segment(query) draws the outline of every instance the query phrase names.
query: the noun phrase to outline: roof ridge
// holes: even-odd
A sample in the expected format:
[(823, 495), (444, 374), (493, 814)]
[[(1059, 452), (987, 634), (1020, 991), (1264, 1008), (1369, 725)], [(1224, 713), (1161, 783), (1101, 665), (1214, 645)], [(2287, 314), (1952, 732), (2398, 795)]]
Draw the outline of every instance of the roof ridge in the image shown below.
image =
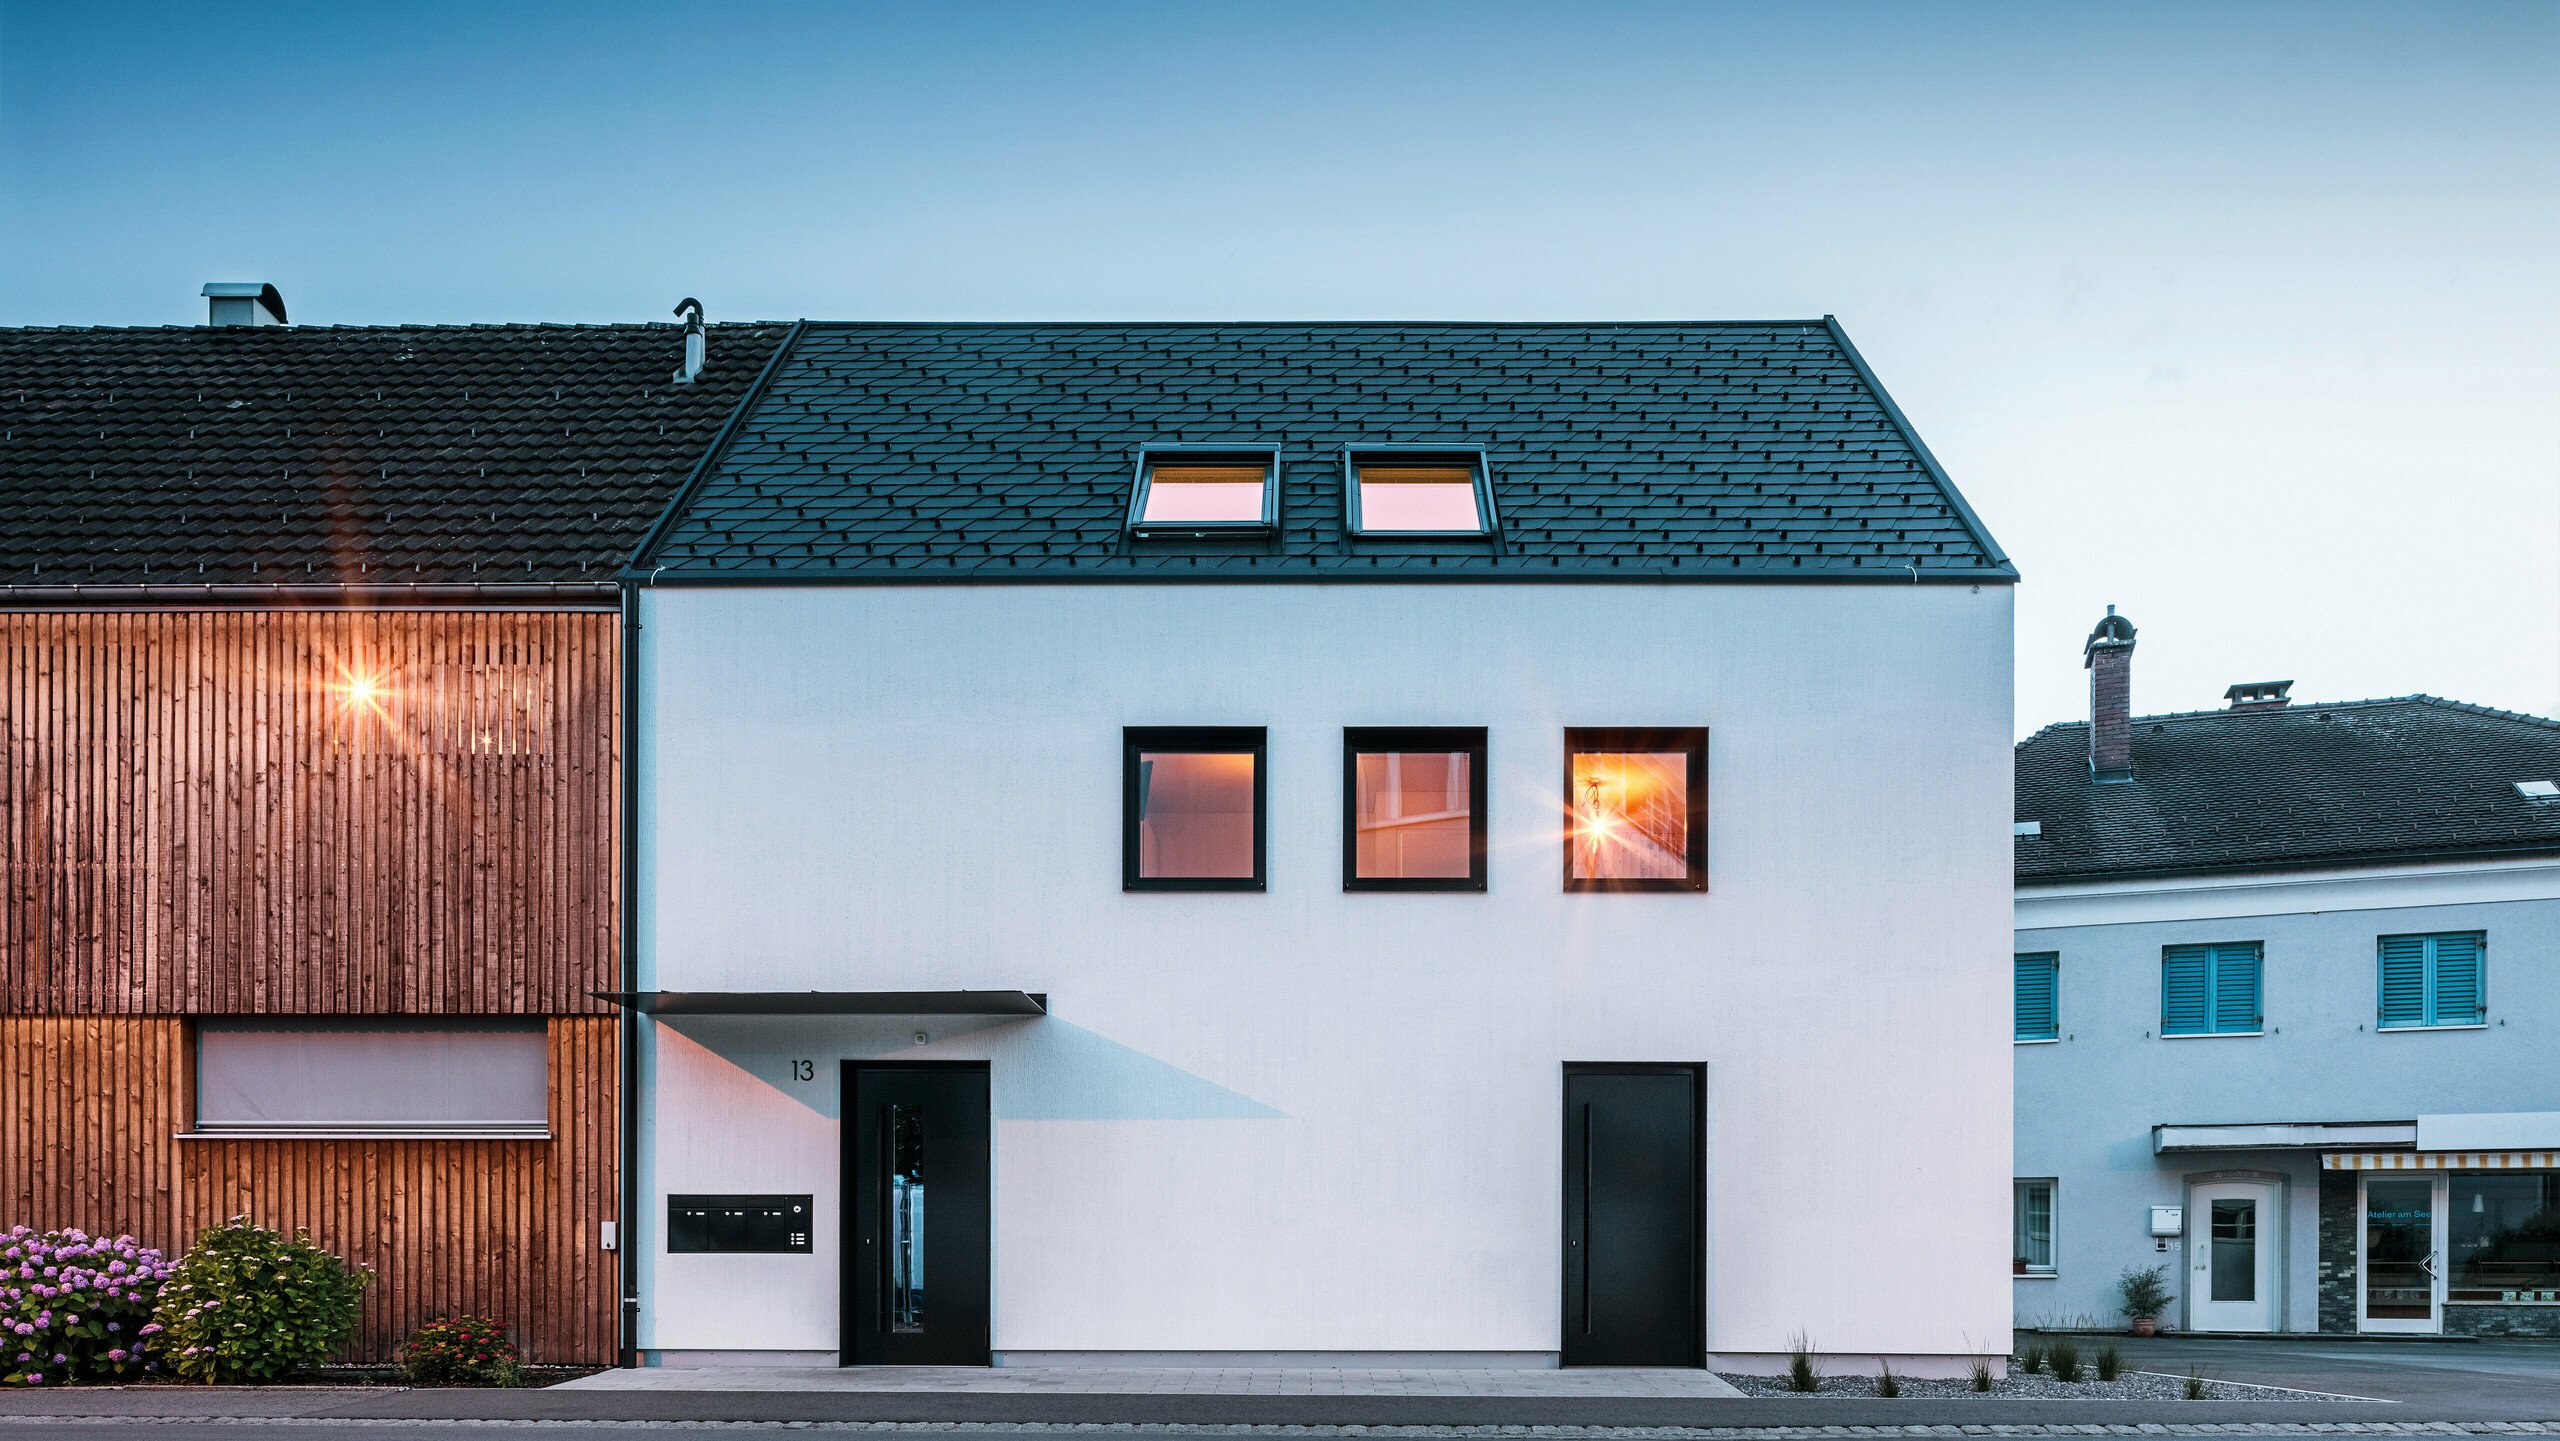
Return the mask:
[[(666, 321), (583, 322), (519, 321), (432, 323), (406, 322), (364, 325), (348, 324), (295, 324), (279, 326), (241, 327), (167, 323), (156, 325), (44, 325), (0, 326), (0, 336), (16, 333), (125, 334), (160, 334), (170, 332), (194, 332), (236, 334), (344, 333), (569, 330), (608, 331), (628, 330), (679, 331), (684, 322)], [(783, 319), (706, 322), (712, 330), (784, 327), (792, 323)]]
[[(2309, 702), (2297, 701), (2279, 709), (2252, 712), (2226, 707), (2202, 710), (2132, 716), (2131, 723), (2180, 720), (2255, 714), (2261, 715), (2286, 714), (2311, 710), (2329, 710), (2420, 703), (2426, 703), (2477, 714), (2520, 720), (2560, 729), (2560, 720), (2441, 697), (2426, 693), (2411, 693), (2403, 695), (2349, 700)], [(2054, 730), (2087, 728), (2088, 720), (2050, 722), (2026, 739), (2030, 740)]]

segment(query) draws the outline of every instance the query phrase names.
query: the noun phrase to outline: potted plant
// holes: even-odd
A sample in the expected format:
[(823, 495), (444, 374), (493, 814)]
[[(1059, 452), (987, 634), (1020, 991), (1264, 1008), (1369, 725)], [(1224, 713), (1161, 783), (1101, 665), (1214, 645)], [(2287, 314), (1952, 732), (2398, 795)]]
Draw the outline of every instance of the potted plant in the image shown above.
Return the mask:
[(2013, 1257), (2013, 1274), (2025, 1274), (2029, 1263), (2027, 1258), (2023, 1256)]
[(2123, 1310), (2131, 1322), (2133, 1334), (2148, 1338), (2156, 1334), (2158, 1317), (2168, 1306), (2170, 1298), (2166, 1282), (2169, 1267), (2166, 1263), (2147, 1269), (2127, 1268), (2118, 1281)]

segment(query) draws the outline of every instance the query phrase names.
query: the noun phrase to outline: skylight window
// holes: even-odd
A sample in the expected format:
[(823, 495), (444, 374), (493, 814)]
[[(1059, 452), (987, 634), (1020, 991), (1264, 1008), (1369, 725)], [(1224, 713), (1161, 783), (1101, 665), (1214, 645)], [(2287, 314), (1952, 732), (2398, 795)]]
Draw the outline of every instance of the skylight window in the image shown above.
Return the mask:
[(1352, 534), (1362, 537), (1459, 537), (1488, 535), (1492, 530), (1494, 514), (1484, 458), (1480, 452), (1437, 453), (1413, 450), (1365, 452), (1356, 449), (1346, 453), (1347, 511)]
[(2545, 800), (2560, 799), (2560, 785), (2548, 780), (2518, 780), (2513, 785), (2520, 795), (2530, 800)]
[(1213, 450), (1183, 447), (1149, 447), (1141, 453), (1133, 492), (1128, 526), (1132, 537), (1151, 540), (1269, 535), (1277, 526), (1277, 451), (1269, 447)]

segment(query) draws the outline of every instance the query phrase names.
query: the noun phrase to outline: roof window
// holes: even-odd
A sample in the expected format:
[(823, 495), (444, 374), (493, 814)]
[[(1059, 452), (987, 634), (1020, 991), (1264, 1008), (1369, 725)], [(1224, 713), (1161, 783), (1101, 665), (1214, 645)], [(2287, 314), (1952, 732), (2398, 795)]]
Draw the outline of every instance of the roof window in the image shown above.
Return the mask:
[(1141, 450), (1129, 513), (1128, 531), (1135, 539), (1192, 539), (1269, 535), (1277, 527), (1276, 447), (1223, 447), (1151, 446)]
[(2520, 780), (2513, 783), (2518, 793), (2529, 800), (2551, 800), (2560, 799), (2560, 785), (2548, 780)]
[(1414, 448), (1358, 449), (1346, 450), (1346, 508), (1351, 533), (1358, 537), (1463, 537), (1488, 535), (1494, 530), (1494, 513), (1485, 458), (1481, 451), (1443, 451)]

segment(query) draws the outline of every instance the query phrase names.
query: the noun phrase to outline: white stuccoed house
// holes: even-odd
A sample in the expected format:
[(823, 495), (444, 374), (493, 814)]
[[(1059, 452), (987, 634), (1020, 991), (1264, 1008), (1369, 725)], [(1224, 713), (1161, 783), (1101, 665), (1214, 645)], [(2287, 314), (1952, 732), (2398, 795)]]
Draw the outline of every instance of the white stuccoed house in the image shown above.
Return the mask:
[(626, 572), (631, 624), (634, 1105), (629, 1237), (650, 1364), (1669, 1365), (1776, 1371), (1798, 1332), (1842, 1365), (1945, 1374), (2006, 1343), (2011, 1085), (2007, 1034), (2012, 568), (1833, 322), (1718, 324), (802, 325)]

